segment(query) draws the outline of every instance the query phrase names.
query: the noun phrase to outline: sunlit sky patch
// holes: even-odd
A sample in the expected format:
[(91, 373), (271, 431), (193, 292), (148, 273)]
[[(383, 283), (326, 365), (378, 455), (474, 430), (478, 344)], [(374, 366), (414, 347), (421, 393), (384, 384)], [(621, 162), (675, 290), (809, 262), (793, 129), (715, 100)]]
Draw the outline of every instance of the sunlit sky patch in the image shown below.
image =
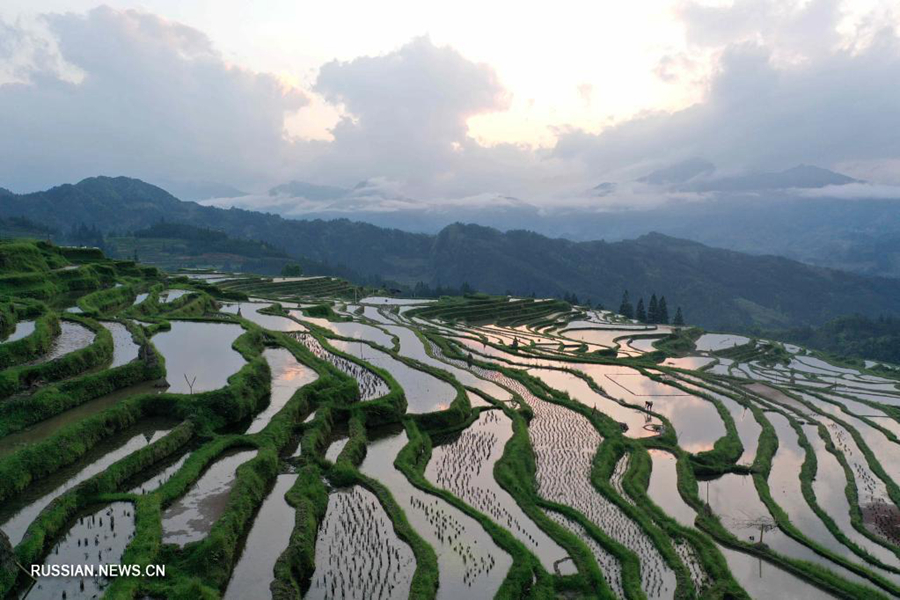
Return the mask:
[[(559, 128), (573, 127), (596, 133), (607, 126), (653, 110), (673, 111), (702, 99), (714, 54), (708, 46), (691, 41), (681, 15), (687, 3), (669, 0), (612, 3), (565, 1), (549, 5), (540, 3), (464, 1), (449, 3), (425, 3), (416, 1), (313, 3), (275, 0), (261, 4), (230, 0), (162, 0), (138, 2), (111, 0), (105, 4), (118, 8), (138, 8), (188, 25), (206, 33), (229, 62), (258, 71), (274, 73), (291, 85), (311, 89), (321, 64), (392, 52), (413, 37), (427, 35), (437, 45), (450, 45), (468, 59), (492, 66), (512, 98), (508, 110), (471, 117), (469, 134), (483, 144), (512, 143), (551, 146)], [(288, 133), (306, 138), (330, 140), (329, 130), (341, 115), (341, 107), (330, 105), (314, 94), (310, 104), (286, 119)], [(9, 20), (31, 21), (44, 12), (88, 11), (98, 3), (90, 0), (7, 0), (0, 8), (0, 15)], [(861, 23), (884, 5), (875, 0), (843, 2), (838, 28), (845, 40), (856, 40)], [(806, 2), (782, 3), (779, 10), (784, 13), (800, 10)], [(705, 2), (697, 4), (710, 7), (732, 6), (731, 2)], [(793, 50), (785, 53), (784, 60), (802, 60)], [(751, 38), (761, 35), (748, 29), (744, 34)]]

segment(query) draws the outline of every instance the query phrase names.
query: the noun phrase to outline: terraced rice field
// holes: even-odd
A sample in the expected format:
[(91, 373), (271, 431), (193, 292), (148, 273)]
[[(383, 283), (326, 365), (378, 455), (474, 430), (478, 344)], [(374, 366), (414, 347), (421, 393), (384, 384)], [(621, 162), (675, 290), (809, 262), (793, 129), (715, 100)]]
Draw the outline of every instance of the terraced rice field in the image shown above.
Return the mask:
[[(552, 300), (480, 296), (436, 300), (396, 298), (334, 278), (263, 278), (247, 275), (193, 274), (189, 282), (133, 272), (115, 274), (99, 288), (76, 287), (63, 298), (0, 296), (16, 320), (4, 325), (0, 421), (0, 596), (33, 598), (491, 598), (900, 598), (900, 389), (896, 380), (862, 365), (839, 364), (803, 348), (743, 337), (640, 325), (611, 314)], [(166, 566), (162, 577), (29, 577), (15, 565), (135, 563)], [(667, 356), (670, 337), (691, 350)], [(51, 308), (77, 303), (80, 313)]]

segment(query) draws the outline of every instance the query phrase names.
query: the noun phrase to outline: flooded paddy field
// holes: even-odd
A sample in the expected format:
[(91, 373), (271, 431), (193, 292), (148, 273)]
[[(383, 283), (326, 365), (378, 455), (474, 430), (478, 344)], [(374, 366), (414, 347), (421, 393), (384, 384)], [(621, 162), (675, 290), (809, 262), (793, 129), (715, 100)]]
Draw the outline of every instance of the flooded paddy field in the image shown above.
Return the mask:
[(235, 449), (226, 452), (209, 465), (198, 480), (191, 486), (187, 492), (164, 511), (162, 517), (163, 542), (181, 545), (202, 539), (207, 535), (215, 522), (223, 513), (233, 487), (238, 467), (255, 457), (256, 450)]
[(128, 482), (126, 483), (125, 488), (133, 483), (135, 485), (129, 489), (128, 493), (140, 495), (148, 494), (155, 491), (169, 480), (174, 475), (180, 470), (191, 455), (191, 451), (187, 450), (166, 459), (146, 470), (139, 473)]
[(652, 460), (652, 467), (650, 479), (647, 491), (647, 495), (669, 515), (676, 519), (679, 523), (687, 527), (693, 527), (696, 515), (695, 511), (683, 501), (677, 490), (677, 461), (674, 455), (665, 451), (651, 449), (649, 452)]
[(247, 537), (223, 598), (238, 600), (250, 598), (264, 598), (270, 595), (270, 585), (274, 578), (274, 569), (277, 559), (287, 547), (290, 539), (295, 511), (286, 501), (285, 495), (295, 482), (298, 476), (292, 474), (282, 474), (277, 477), (274, 486), (257, 513), (253, 526)]
[(166, 304), (171, 303), (180, 298), (190, 293), (188, 290), (178, 289), (171, 289), (163, 291), (159, 295), (159, 302)]
[[(752, 480), (749, 476), (726, 474), (717, 479), (701, 483), (700, 490), (701, 497), (708, 500), (709, 505), (725, 527), (737, 538), (746, 542), (756, 543), (760, 541), (777, 553), (792, 558), (814, 563), (831, 571), (845, 579), (874, 588), (874, 584), (818, 554), (810, 548), (793, 539), (777, 528), (771, 528), (773, 521), (767, 508), (760, 499)], [(779, 494), (775, 501), (782, 499)]]
[(738, 464), (751, 465), (755, 459), (759, 443), (762, 427), (755, 417), (752, 411), (726, 394), (695, 384), (690, 381), (697, 381), (689, 379), (681, 382), (683, 386), (700, 394), (705, 394), (721, 402), (730, 413), (738, 433), (744, 451), (738, 460)]
[(34, 320), (26, 320), (17, 322), (13, 331), (9, 335), (4, 338), (0, 339), (0, 343), (6, 343), (16, 341), (26, 337), (34, 332), (36, 324)]
[(381, 311), (384, 310), (374, 306), (362, 306), (363, 311), (362, 316), (377, 323), (385, 325), (390, 325), (396, 322)]
[(241, 302), (243, 303), (224, 305), (220, 311), (238, 315), (266, 329), (274, 331), (288, 332), (297, 331), (306, 331), (306, 327), (292, 319), (286, 317), (261, 313), (260, 311), (269, 307), (272, 303)]
[(425, 372), (411, 367), (403, 363), (386, 353), (364, 344), (335, 340), (330, 341), (335, 348), (389, 372), (405, 391), (409, 413), (423, 413), (447, 409), (457, 394), (452, 385)]
[(816, 501), (835, 522), (841, 533), (866, 552), (885, 565), (895, 568), (900, 568), (900, 558), (883, 546), (871, 540), (858, 531), (852, 524), (850, 503), (846, 495), (847, 478), (837, 458), (828, 452), (816, 426), (808, 425), (804, 427), (807, 439), (813, 447), (817, 457), (817, 473), (812, 485)]
[(149, 293), (144, 292), (146, 293), (141, 293), (137, 294), (135, 299), (132, 306), (136, 306), (142, 303), (149, 297)]
[[(133, 556), (151, 564), (173, 562), (165, 579), (40, 578), (28, 598), (91, 598), (107, 593), (175, 597), (196, 589), (234, 599), (285, 597), (408, 599), (421, 578), (426, 598), (494, 598), (506, 582), (510, 597), (597, 598), (601, 576), (616, 597), (707, 598), (712, 590), (754, 598), (824, 598), (822, 568), (832, 573), (833, 597), (900, 597), (900, 513), (896, 483), (900, 483), (900, 389), (888, 371), (837, 364), (805, 348), (737, 335), (639, 323), (611, 313), (553, 300), (484, 295), (406, 299), (328, 276), (275, 278), (200, 271), (178, 279), (147, 270), (147, 277), (121, 273), (94, 290), (81, 288), (40, 303), (26, 296), (15, 301), (25, 309), (0, 343), (8, 348), (35, 333), (46, 309), (60, 317), (61, 334), (27, 356), (16, 355), (0, 378), (12, 390), (1, 403), (0, 452), (0, 527), (19, 555), (37, 563), (109, 564)], [(118, 285), (142, 291), (133, 301), (112, 306), (97, 319), (65, 313), (80, 297)], [(111, 359), (82, 365), (73, 353), (96, 342), (95, 327), (111, 332)], [(30, 535), (74, 501), (70, 517), (60, 518), (42, 549)], [(21, 595), (26, 577), (0, 572), (0, 598)], [(386, 399), (387, 372), (408, 401), (406, 411)], [(510, 577), (514, 553), (537, 570), (532, 576)], [(310, 410), (287, 413), (292, 396), (309, 389)], [(754, 475), (785, 529), (798, 532), (795, 540), (777, 526), (754, 482)], [(421, 436), (421, 455), (405, 448), (409, 431)], [(461, 383), (471, 405), (449, 408), (459, 392)], [(211, 544), (201, 543), (219, 522), (216, 534), (240, 525)], [(277, 301), (289, 316), (264, 314)], [(331, 367), (356, 381), (359, 403), (349, 382)], [(704, 551), (718, 546), (725, 562)], [(115, 273), (119, 263), (108, 261), (104, 272)]]
[(551, 519), (574, 534), (588, 547), (607, 584), (618, 598), (625, 598), (621, 575), (621, 565), (617, 558), (602, 547), (587, 531), (584, 527), (561, 514), (552, 510), (544, 510), (545, 514)]
[(336, 322), (330, 324), (332, 330), (338, 335), (349, 338), (371, 341), (384, 347), (393, 348), (393, 341), (390, 336), (381, 329), (367, 324), (352, 322)]
[[(822, 591), (790, 573), (766, 561), (727, 547), (718, 545), (736, 579), (753, 598), (769, 598), (782, 597), (815, 599), (829, 596)], [(650, 450), (653, 463), (650, 484), (647, 491), (649, 497), (668, 514), (673, 516), (684, 526), (693, 527), (697, 513), (679, 496), (676, 488), (675, 459), (670, 453)], [(757, 504), (747, 503), (728, 513), (724, 513), (723, 524), (743, 533), (755, 523), (757, 519), (764, 518), (767, 513)], [(725, 486), (735, 483), (740, 494), (744, 485), (753, 485), (749, 478), (735, 476), (726, 482), (700, 482), (700, 493), (702, 498), (718, 501), (716, 485)], [(695, 574), (692, 569), (692, 578), (696, 585), (704, 580), (705, 574)], [(769, 536), (774, 531), (770, 531), (764, 535)]]
[(549, 369), (529, 369), (529, 374), (539, 378), (550, 387), (568, 394), (570, 398), (588, 406), (593, 407), (605, 414), (624, 426), (623, 430), (628, 437), (640, 438), (658, 435), (659, 420), (651, 415), (618, 403), (595, 392), (586, 381), (571, 373), (564, 371)]
[(75, 351), (85, 348), (93, 342), (96, 336), (94, 332), (79, 323), (68, 321), (60, 321), (60, 334), (54, 339), (48, 352), (25, 364), (28, 365), (37, 365), (55, 360)]
[(188, 321), (171, 321), (171, 330), (162, 332), (152, 337), (152, 342), (166, 360), (167, 370), (168, 393), (197, 393), (221, 388), (227, 384), (228, 377), (237, 372), (245, 363), (244, 358), (231, 346), (244, 331), (239, 325)]
[(134, 341), (131, 333), (124, 324), (116, 322), (104, 321), (100, 323), (111, 333), (114, 345), (113, 357), (110, 366), (112, 368), (126, 364), (137, 358), (140, 348)]
[(271, 372), (271, 390), (268, 406), (254, 418), (245, 433), (252, 434), (263, 430), (277, 413), (283, 408), (298, 389), (315, 381), (318, 377), (315, 371), (297, 361), (290, 351), (283, 348), (267, 348), (263, 353)]
[[(434, 356), (439, 360), (441, 365), (450, 365), (456, 368), (449, 371), (465, 386), (477, 389), (502, 402), (511, 401), (512, 397), (509, 391), (490, 381), (491, 373), (482, 368), (469, 364), (465, 361), (448, 357), (444, 353), (440, 347), (433, 343), (429, 342), (429, 348)], [(473, 407), (486, 403), (478, 395), (477, 400), (473, 399), (474, 394), (470, 392), (469, 397)]]
[(46, 440), (67, 425), (76, 423), (88, 417), (95, 415), (129, 397), (134, 395), (158, 393), (162, 391), (151, 382), (144, 382), (106, 394), (44, 420), (27, 428), (0, 438), (0, 458), (11, 453), (20, 448)]
[[(442, 361), (432, 357), (426, 352), (425, 345), (410, 328), (398, 326), (392, 326), (387, 329), (400, 339), (400, 354), (441, 370), (449, 372), (466, 387), (472, 387), (480, 390), (492, 397), (501, 401), (509, 400), (511, 396), (509, 392), (490, 382), (476, 376), (467, 370), (447, 361)], [(432, 352), (439, 351), (432, 343), (431, 348)]]
[(660, 365), (665, 366), (689, 370), (698, 370), (717, 361), (714, 357), (709, 357), (687, 356), (689, 357), (669, 358), (665, 359)]
[(510, 353), (467, 337), (455, 337), (453, 340), (463, 346), (466, 353), (470, 353), (479, 360), (485, 362), (491, 362), (503, 366), (515, 365), (520, 366), (549, 367), (553, 367), (558, 365), (557, 361), (537, 358)]
[(388, 384), (378, 375), (366, 367), (338, 355), (328, 350), (313, 336), (309, 334), (295, 334), (295, 338), (302, 343), (317, 357), (330, 363), (347, 375), (356, 379), (361, 395), (361, 400), (370, 400), (386, 395), (390, 390)]
[(678, 436), (679, 445), (690, 452), (698, 452), (711, 449), (716, 441), (726, 433), (724, 424), (713, 403), (672, 386), (654, 380), (635, 370), (611, 365), (595, 365), (573, 364), (573, 367), (587, 374), (603, 389), (614, 398), (634, 406), (642, 406), (651, 411), (664, 415), (672, 424)]
[(554, 572), (555, 565), (561, 564), (563, 573), (570, 573), (564, 568), (571, 568), (572, 564), (567, 553), (528, 517), (509, 494), (493, 478), (493, 467), (503, 453), (504, 446), (512, 435), (512, 425), (508, 417), (500, 411), (493, 410), (480, 413), (478, 420), (458, 435), (446, 440), (436, 441), (425, 475), (435, 486), (448, 490), (471, 506), (486, 514), (509, 531), (532, 552), (539, 558), (548, 572)]
[(145, 422), (138, 426), (122, 432), (99, 444), (78, 461), (34, 483), (23, 492), (4, 504), (0, 510), (0, 528), (14, 545), (22, 540), (28, 527), (52, 501), (79, 484), (100, 473), (119, 460), (161, 438), (171, 429), (171, 422), (159, 420)]
[(603, 439), (586, 418), (561, 406), (538, 398), (522, 386), (514, 386), (536, 413), (528, 428), (536, 458), (536, 476), (539, 495), (546, 500), (569, 506), (579, 511), (611, 537), (637, 554), (642, 561), (642, 588), (649, 598), (669, 598), (675, 595), (675, 574), (667, 565), (657, 549), (640, 527), (615, 504), (602, 495), (591, 483), (592, 459)]
[(696, 341), (695, 346), (698, 351), (703, 352), (713, 352), (727, 349), (746, 344), (751, 340), (743, 336), (722, 334), (707, 333), (703, 335)]
[[(60, 567), (64, 565), (92, 565), (96, 570), (102, 565), (119, 563), (135, 532), (134, 507), (130, 502), (115, 502), (94, 512), (78, 517), (62, 538), (55, 543), (43, 564), (45, 568)], [(26, 597), (30, 599), (38, 598), (52, 600), (63, 598), (88, 598), (99, 597), (110, 583), (109, 579), (97, 575), (71, 578), (50, 576), (38, 578)]]
[[(771, 413), (767, 415), (775, 428), (779, 439), (779, 446), (773, 461), (768, 481), (773, 498), (788, 515), (792, 523), (808, 538), (820, 544), (836, 555), (854, 562), (862, 561), (851, 549), (840, 542), (827, 528), (820, 518), (815, 514), (803, 495), (797, 475), (805, 458), (805, 453), (798, 443), (798, 435), (783, 415)], [(900, 582), (900, 577), (894, 574), (887, 573), (887, 578)]]
[(499, 588), (511, 564), (511, 557), (498, 547), (479, 523), (461, 511), (437, 497), (415, 488), (393, 464), (394, 459), (408, 441), (405, 432), (372, 441), (367, 455), (360, 467), (361, 472), (387, 486), (394, 498), (404, 510), (412, 526), (435, 550), (438, 560), (440, 584), (438, 590), (438, 598), (457, 598), (470, 594), (476, 597), (492, 597)]
[(426, 305), (437, 301), (431, 299), (399, 298), (394, 298), (379, 296), (369, 296), (360, 300), (361, 303), (373, 305), (402, 306), (413, 306)]
[(416, 563), (411, 548), (394, 533), (393, 525), (374, 494), (358, 485), (348, 489), (338, 489), (329, 494), (328, 507), (316, 540), (315, 571), (312, 576), (310, 588), (304, 593), (304, 598), (323, 600), (337, 598), (364, 600), (372, 599), (407, 599)]
[(809, 583), (789, 572), (779, 568), (760, 558), (720, 545), (719, 550), (724, 556), (730, 571), (744, 589), (754, 598), (789, 598), (799, 600), (818, 600), (824, 598), (833, 598), (834, 596)]

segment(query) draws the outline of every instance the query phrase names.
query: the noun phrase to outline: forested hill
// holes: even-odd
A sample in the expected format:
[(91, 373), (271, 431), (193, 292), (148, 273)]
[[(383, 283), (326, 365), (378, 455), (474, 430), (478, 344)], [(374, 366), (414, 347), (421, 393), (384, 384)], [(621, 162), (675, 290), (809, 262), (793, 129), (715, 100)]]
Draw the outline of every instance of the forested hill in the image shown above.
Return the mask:
[(467, 281), (473, 288), (500, 293), (505, 289), (567, 289), (582, 299), (588, 297), (615, 309), (623, 290), (629, 290), (633, 299), (653, 293), (666, 294), (670, 306), (684, 306), (690, 321), (713, 328), (749, 324), (821, 323), (836, 315), (863, 311), (873, 315), (900, 314), (900, 281), (868, 277), (810, 266), (780, 257), (747, 255), (653, 233), (622, 242), (573, 242), (522, 231), (502, 232), (472, 225), (455, 225), (445, 228), (436, 238), (432, 255), (433, 268), (446, 282)]
[[(275, 215), (237, 209), (222, 209), (181, 201), (162, 189), (139, 180), (125, 177), (92, 177), (75, 184), (61, 185), (46, 191), (0, 198), (0, 216), (24, 216), (64, 231), (82, 223), (95, 226), (103, 231), (128, 232), (153, 226), (162, 220), (223, 231), (231, 236), (262, 241), (284, 250), (290, 255), (333, 264), (344, 264), (363, 274), (388, 273), (401, 279), (414, 281), (427, 276), (426, 261), (407, 261), (402, 265), (396, 265), (396, 256), (427, 256), (433, 236), (412, 234), (344, 220), (324, 222), (287, 220)], [(401, 277), (409, 272), (412, 277)]]
[(523, 231), (503, 232), (475, 225), (449, 225), (437, 235), (417, 234), (344, 220), (294, 221), (273, 215), (235, 209), (225, 210), (181, 201), (161, 189), (135, 179), (98, 177), (32, 194), (0, 196), (0, 216), (23, 216), (63, 231), (83, 222), (107, 231), (134, 231), (164, 220), (223, 231), (233, 237), (260, 240), (284, 250), (289, 255), (348, 267), (363, 275), (377, 275), (411, 285), (421, 281), (433, 285), (458, 286), (464, 283), (486, 292), (547, 295), (573, 294), (614, 308), (625, 289), (634, 299), (654, 293), (666, 296), (670, 307), (683, 306), (688, 321), (712, 328), (756, 324), (773, 328), (822, 323), (837, 316), (854, 313), (900, 315), (900, 280), (871, 278), (809, 266), (787, 259), (770, 256), (753, 256), (656, 234), (620, 242), (572, 242)]

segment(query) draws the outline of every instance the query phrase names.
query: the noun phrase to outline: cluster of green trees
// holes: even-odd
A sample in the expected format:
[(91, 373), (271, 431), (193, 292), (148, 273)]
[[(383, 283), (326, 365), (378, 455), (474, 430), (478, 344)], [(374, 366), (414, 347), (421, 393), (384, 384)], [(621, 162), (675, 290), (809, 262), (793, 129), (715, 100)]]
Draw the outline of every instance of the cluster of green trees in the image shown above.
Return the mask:
[(170, 222), (160, 218), (158, 222), (143, 229), (133, 231), (134, 237), (145, 238), (167, 238), (197, 241), (222, 241), (227, 240), (229, 236), (225, 233), (221, 231), (211, 229), (207, 227), (198, 227), (182, 223)]
[[(665, 296), (657, 297), (655, 293), (652, 294), (648, 305), (645, 307), (644, 299), (640, 296), (636, 308), (631, 302), (628, 290), (624, 290), (622, 300), (618, 312), (623, 316), (630, 319), (636, 319), (641, 322), (651, 324), (669, 324), (670, 320), (667, 302)], [(685, 324), (683, 315), (680, 305), (676, 310), (676, 313), (671, 324), (680, 326)]]
[(83, 221), (80, 225), (72, 227), (65, 237), (65, 241), (73, 245), (78, 245), (94, 247), (105, 249), (105, 239), (102, 231), (93, 224), (88, 227)]
[(286, 277), (299, 277), (303, 275), (302, 267), (298, 264), (294, 263), (289, 263), (284, 266), (281, 271), (281, 276)]
[[(566, 293), (560, 298), (573, 306), (581, 304), (578, 297), (575, 293)], [(584, 304), (588, 306), (592, 306), (592, 301), (589, 299), (587, 299)], [(602, 305), (597, 307), (602, 309)], [(534, 294), (531, 295), (534, 296)]]

